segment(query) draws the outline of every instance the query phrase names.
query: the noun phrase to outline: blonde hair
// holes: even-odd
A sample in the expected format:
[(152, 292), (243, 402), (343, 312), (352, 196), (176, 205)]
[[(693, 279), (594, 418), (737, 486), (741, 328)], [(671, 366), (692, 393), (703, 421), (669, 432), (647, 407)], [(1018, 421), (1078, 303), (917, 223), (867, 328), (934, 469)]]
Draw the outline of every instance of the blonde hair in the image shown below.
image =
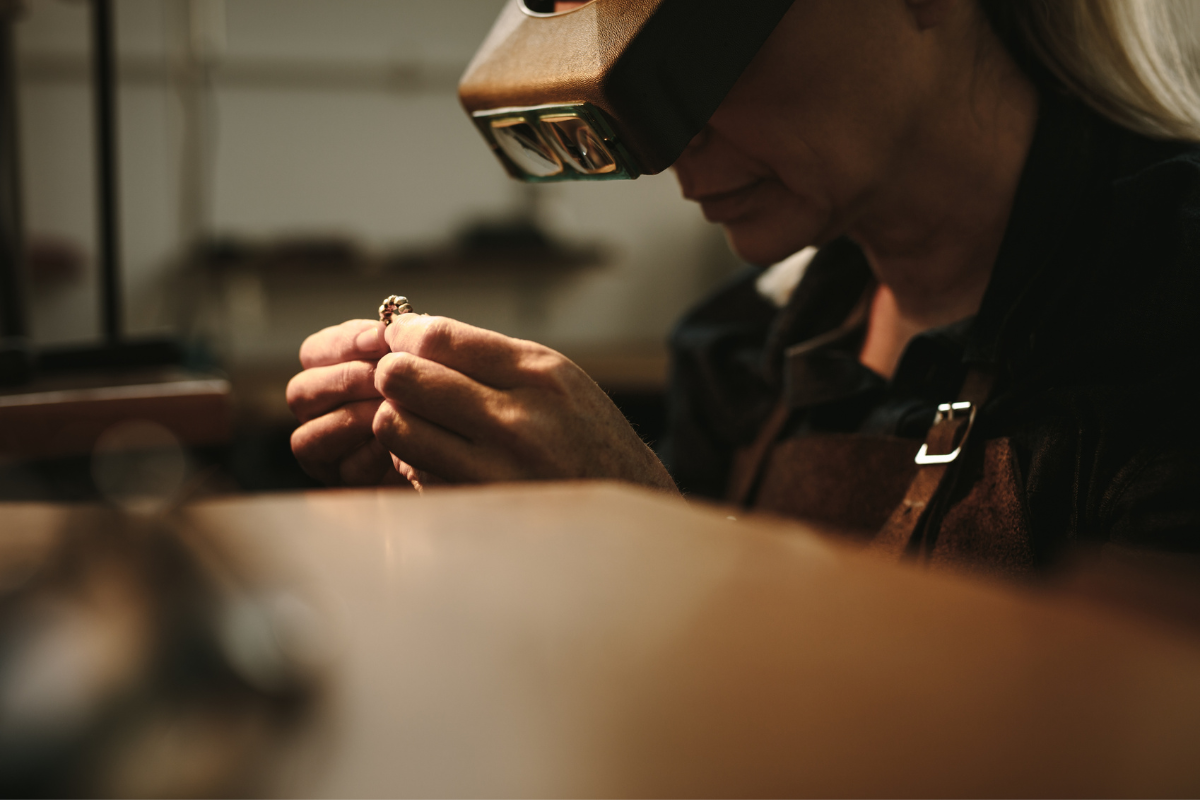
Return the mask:
[(997, 34), (1027, 71), (1041, 67), (1067, 89), (1109, 119), (1129, 129), (1155, 138), (1200, 141), (1200, 71), (1197, 67), (1197, 29), (1200, 24), (1200, 3), (1193, 0), (982, 0), (983, 7)]

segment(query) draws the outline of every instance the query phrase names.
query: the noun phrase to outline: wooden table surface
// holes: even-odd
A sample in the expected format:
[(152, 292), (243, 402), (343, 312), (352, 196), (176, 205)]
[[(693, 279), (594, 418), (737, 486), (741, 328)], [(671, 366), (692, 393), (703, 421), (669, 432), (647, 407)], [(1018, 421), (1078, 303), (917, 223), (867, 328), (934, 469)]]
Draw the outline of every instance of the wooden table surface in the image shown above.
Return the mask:
[[(333, 685), (325, 736), (279, 775), (279, 794), (316, 796), (775, 795), (830, 796), (1194, 796), (1200, 793), (1200, 641), (1078, 603), (885, 563), (818, 537), (801, 526), (767, 519), (727, 519), (727, 512), (610, 483), (446, 489), (424, 495), (395, 491), (336, 491), (204, 501), (186, 511), (190, 522), (311, 596), (331, 621)], [(47, 523), (52, 509), (0, 507), (11, 528)]]

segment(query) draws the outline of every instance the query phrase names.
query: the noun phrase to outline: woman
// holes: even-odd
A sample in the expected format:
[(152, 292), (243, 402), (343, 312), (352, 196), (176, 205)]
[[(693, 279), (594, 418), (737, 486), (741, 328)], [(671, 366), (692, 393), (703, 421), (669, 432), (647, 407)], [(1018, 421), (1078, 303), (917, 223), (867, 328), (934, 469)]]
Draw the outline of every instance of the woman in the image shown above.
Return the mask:
[(817, 520), (869, 537), (879, 549), (1018, 575), (1048, 564), (1071, 542), (1086, 541), (1149, 549), (1196, 550), (1200, 542), (1200, 426), (1192, 420), (1200, 334), (1200, 163), (1200, 107), (1177, 53), (1155, 40), (1145, 2), (1113, 0), (797, 0), (711, 120), (674, 166), (684, 194), (724, 227), (733, 248), (750, 263), (771, 264), (812, 245), (821, 248), (781, 309), (757, 292), (755, 274), (743, 276), (689, 315), (673, 337), (672, 422), (662, 465), (588, 376), (552, 350), (444, 319), (406, 315), (388, 328), (363, 319), (322, 331), (305, 342), (288, 400), (301, 422), (292, 447), (306, 470), (333, 484), (605, 477), (713, 496)]

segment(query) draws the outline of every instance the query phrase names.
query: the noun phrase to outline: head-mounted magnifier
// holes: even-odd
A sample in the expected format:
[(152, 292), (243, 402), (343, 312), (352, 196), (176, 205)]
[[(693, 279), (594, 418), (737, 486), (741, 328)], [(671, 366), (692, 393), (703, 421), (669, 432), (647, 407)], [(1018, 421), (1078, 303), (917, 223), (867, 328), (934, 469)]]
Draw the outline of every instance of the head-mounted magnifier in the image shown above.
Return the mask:
[(569, 2), (550, 0), (510, 0), (459, 83), (460, 101), (511, 176), (528, 182), (627, 179), (660, 172), (671, 165), (707, 122), (794, 0), (592, 0)]

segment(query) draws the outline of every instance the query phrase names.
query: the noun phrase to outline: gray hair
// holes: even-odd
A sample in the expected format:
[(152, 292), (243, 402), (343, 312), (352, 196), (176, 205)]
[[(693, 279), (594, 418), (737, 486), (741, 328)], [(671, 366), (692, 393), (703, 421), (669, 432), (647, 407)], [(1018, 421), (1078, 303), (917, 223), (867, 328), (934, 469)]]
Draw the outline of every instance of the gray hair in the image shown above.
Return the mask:
[(1200, 0), (980, 0), (995, 32), (1026, 70), (1035, 73), (1044, 72), (1104, 116), (1122, 126), (1154, 138), (1200, 141), (1200, 71), (1197, 58)]

